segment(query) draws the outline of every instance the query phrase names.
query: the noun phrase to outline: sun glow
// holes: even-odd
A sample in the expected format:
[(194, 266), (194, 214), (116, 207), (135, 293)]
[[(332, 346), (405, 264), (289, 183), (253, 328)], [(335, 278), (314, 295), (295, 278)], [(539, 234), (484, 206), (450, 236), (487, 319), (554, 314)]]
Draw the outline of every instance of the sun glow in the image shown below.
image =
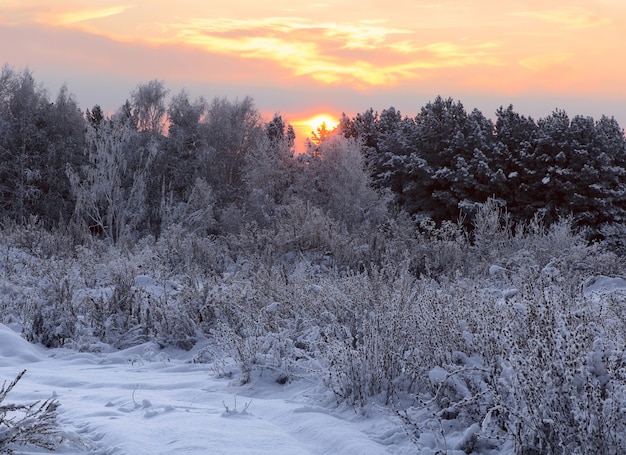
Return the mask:
[(327, 131), (331, 131), (339, 125), (339, 121), (333, 115), (325, 113), (317, 114), (310, 117), (291, 122), (296, 134), (296, 149), (300, 152), (304, 151), (306, 147), (306, 143), (307, 139), (312, 139), (313, 133), (317, 133), (324, 124)]
[(312, 132), (317, 132), (324, 124), (327, 131), (331, 131), (337, 127), (339, 123), (333, 116), (326, 114), (319, 114), (304, 121), (304, 123), (310, 127)]

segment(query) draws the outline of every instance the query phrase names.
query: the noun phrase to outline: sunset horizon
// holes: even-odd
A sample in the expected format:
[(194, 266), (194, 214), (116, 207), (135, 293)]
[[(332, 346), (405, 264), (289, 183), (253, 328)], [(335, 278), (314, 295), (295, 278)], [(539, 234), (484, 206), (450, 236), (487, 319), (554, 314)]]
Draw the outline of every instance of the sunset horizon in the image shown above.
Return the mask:
[(457, 0), (434, 2), (400, 2), (392, 10), (381, 2), (359, 4), (355, 2), (295, 4), (280, 0), (263, 3), (241, 2), (218, 6), (212, 2), (181, 1), (174, 6), (166, 2), (108, 2), (98, 5), (81, 0), (70, 0), (49, 4), (36, 0), (4, 2), (0, 9), (0, 38), (12, 44), (3, 50), (2, 63), (18, 69), (27, 68), (53, 94), (65, 83), (83, 110), (98, 104), (108, 113), (118, 109), (137, 85), (153, 79), (162, 80), (172, 95), (184, 89), (193, 97), (240, 99), (250, 95), (266, 120), (278, 112), (293, 124), (299, 138), (310, 133), (306, 120), (323, 113), (337, 120), (344, 113), (351, 117), (370, 108), (379, 111), (393, 106), (409, 117), (418, 114), (420, 107), (439, 96), (460, 100), (469, 111), (476, 108), (491, 118), (499, 106), (513, 105), (519, 113), (536, 118), (547, 116), (556, 109), (563, 109), (571, 116), (609, 116), (626, 125), (626, 67), (617, 61), (624, 45), (620, 37), (626, 21), (626, 5), (614, 0), (530, 2), (506, 6), (491, 0), (481, 0), (469, 7)]

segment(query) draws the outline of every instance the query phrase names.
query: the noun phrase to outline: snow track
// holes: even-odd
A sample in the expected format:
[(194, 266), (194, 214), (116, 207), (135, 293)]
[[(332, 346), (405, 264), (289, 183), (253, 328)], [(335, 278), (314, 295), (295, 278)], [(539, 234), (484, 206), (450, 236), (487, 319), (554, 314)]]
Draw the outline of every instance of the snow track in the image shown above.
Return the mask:
[[(128, 350), (105, 353), (78, 353), (68, 350), (48, 350), (29, 344), (6, 326), (0, 325), (0, 380), (11, 381), (23, 368), (28, 371), (9, 396), (13, 402), (24, 403), (54, 397), (60, 401), (59, 418), (61, 425), (60, 442), (57, 454), (89, 453), (105, 455), (134, 454), (361, 454), (409, 453), (415, 450), (404, 438), (386, 438), (385, 434), (402, 432), (381, 416), (370, 418), (359, 417), (351, 411), (336, 412), (317, 405), (307, 396), (315, 393), (313, 384), (304, 380), (281, 386), (269, 380), (258, 379), (250, 386), (232, 386), (229, 379), (216, 377), (212, 365), (189, 363), (192, 353), (171, 350), (160, 358), (151, 355), (151, 345), (136, 347)], [(37, 448), (18, 447), (16, 453), (25, 454), (45, 453)]]

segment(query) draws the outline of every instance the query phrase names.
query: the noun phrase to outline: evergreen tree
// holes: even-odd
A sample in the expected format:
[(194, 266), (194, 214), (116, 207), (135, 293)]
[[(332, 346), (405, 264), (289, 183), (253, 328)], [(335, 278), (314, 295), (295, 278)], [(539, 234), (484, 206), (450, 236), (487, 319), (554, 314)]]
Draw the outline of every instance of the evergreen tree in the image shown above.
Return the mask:
[(474, 203), (481, 202), (491, 196), (493, 182), (498, 180), (497, 169), (493, 169), (492, 156), (494, 127), (492, 123), (477, 110), (468, 115), (462, 104), (451, 99), (437, 98), (423, 107), (415, 119), (416, 127), (411, 141), (415, 150), (412, 154), (410, 162), (413, 178), (409, 180), (405, 193), (410, 189), (411, 197), (408, 207), (411, 213), (422, 213), (438, 221), (457, 218), (462, 207), (470, 211)]
[(47, 116), (46, 127), (47, 148), (44, 159), (41, 163), (41, 192), (34, 205), (34, 212), (45, 219), (48, 225), (60, 222), (66, 222), (71, 218), (74, 207), (74, 202), (71, 197), (70, 183), (65, 171), (67, 165), (78, 166), (84, 164), (84, 157), (82, 152), (85, 146), (85, 121), (75, 99), (68, 91), (67, 87), (63, 86), (60, 90), (55, 102), (46, 109)]
[(202, 97), (191, 102), (186, 91), (182, 91), (173, 97), (167, 110), (169, 123), (168, 136), (163, 142), (158, 159), (154, 161), (154, 167), (152, 171), (157, 193), (160, 195), (164, 187), (166, 193), (171, 193), (174, 200), (178, 202), (186, 200), (190, 195), (191, 188), (197, 178), (207, 179), (207, 153), (208, 145), (201, 132), (201, 121), (206, 114), (207, 105)]
[(95, 128), (96, 128), (101, 124), (104, 119), (104, 115), (102, 110), (99, 105), (95, 105), (92, 110), (93, 111), (86, 110), (85, 117), (88, 123)]
[(533, 148), (537, 132), (537, 126), (532, 118), (523, 116), (515, 112), (511, 104), (505, 110), (502, 106), (496, 112), (495, 134), (497, 139), (493, 149), (494, 170), (501, 170), (505, 180), (500, 179), (501, 186), (497, 196), (507, 202), (507, 210), (516, 219), (529, 219), (539, 207), (534, 202), (532, 193), (526, 183), (533, 168), (526, 168), (530, 154), (529, 150)]

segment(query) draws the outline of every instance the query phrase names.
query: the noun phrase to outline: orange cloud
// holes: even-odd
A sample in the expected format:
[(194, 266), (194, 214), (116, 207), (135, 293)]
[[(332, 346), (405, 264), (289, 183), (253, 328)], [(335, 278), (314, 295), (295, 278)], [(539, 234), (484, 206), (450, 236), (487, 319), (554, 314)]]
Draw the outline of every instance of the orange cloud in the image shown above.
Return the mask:
[(105, 17), (108, 17), (120, 14), (132, 7), (132, 5), (120, 5), (118, 6), (114, 6), (103, 8), (94, 8), (82, 9), (60, 13), (54, 14), (47, 20), (44, 22), (51, 22), (60, 25), (67, 25)]
[[(307, 76), (325, 83), (348, 83), (358, 87), (394, 84), (401, 79), (417, 79), (423, 76), (423, 71), (432, 69), (482, 64), (499, 64), (489, 51), (496, 46), (493, 42), (476, 45), (463, 43), (439, 42), (427, 44), (419, 44), (414, 36), (410, 39), (404, 38), (414, 33), (407, 29), (386, 26), (383, 21), (361, 21), (350, 23), (317, 22), (299, 17), (274, 17), (262, 19), (192, 19), (163, 26), (169, 39), (201, 48), (212, 53), (236, 55), (274, 61), (297, 76)], [(358, 58), (350, 58), (350, 52), (359, 51)]]
[(552, 10), (528, 11), (511, 13), (512, 16), (516, 16), (533, 18), (545, 22), (565, 26), (569, 28), (576, 29), (601, 26), (610, 23), (610, 19), (598, 15), (589, 11), (577, 8), (566, 8), (568, 9)]

